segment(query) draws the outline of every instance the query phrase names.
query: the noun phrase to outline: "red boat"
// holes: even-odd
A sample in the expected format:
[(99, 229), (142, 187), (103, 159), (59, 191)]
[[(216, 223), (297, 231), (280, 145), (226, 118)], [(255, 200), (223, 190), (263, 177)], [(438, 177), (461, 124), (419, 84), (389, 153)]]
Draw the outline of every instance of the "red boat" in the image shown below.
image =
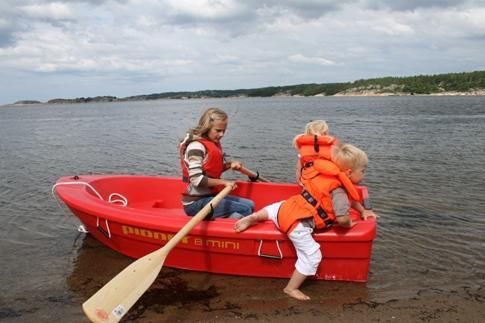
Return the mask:
[[(72, 177), (61, 177), (52, 188), (60, 198), (80, 220), (88, 231), (100, 242), (117, 251), (130, 257), (139, 258), (165, 245), (190, 219), (184, 212), (181, 203), (181, 194), (186, 186), (179, 178), (169, 177), (122, 175), (85, 175)], [(271, 221), (260, 223), (241, 233), (234, 232), (234, 219), (217, 219), (213, 221), (202, 221), (170, 252), (165, 261), (165, 266), (183, 269), (216, 273), (246, 276), (287, 278), (291, 276), (296, 259), (294, 248), (286, 235), (277, 230)], [(352, 210), (352, 219), (358, 223), (349, 230), (335, 226), (324, 232), (318, 232), (313, 236), (321, 246), (323, 258), (314, 279), (353, 281), (367, 281), (373, 241), (376, 235), (376, 223), (374, 219), (361, 220), (357, 212)], [(255, 202), (257, 209), (301, 192), (301, 188), (294, 184), (243, 182), (237, 181), (237, 189), (230, 194), (250, 198)], [(362, 195), (367, 192), (366, 187), (360, 186), (359, 190)]]

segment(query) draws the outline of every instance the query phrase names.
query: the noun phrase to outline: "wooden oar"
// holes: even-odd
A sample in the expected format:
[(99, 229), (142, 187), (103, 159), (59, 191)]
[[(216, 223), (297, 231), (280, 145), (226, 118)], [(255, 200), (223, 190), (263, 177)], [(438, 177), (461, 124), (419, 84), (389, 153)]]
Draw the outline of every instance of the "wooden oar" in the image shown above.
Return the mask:
[(241, 167), (239, 170), (241, 173), (249, 177), (249, 179), (256, 181), (267, 182), (269, 182), (270, 181), (261, 176), (259, 176), (259, 173), (256, 173), (244, 167)]
[(233, 187), (227, 186), (213, 198), (213, 200), (203, 208), (193, 217), (182, 228), (174, 237), (169, 240), (165, 246), (135, 261), (122, 271), (105, 285), (82, 305), (85, 313), (92, 322), (118, 322), (151, 285), (158, 275), (169, 252), (200, 222), (210, 213), (211, 209), (215, 207), (232, 189)]

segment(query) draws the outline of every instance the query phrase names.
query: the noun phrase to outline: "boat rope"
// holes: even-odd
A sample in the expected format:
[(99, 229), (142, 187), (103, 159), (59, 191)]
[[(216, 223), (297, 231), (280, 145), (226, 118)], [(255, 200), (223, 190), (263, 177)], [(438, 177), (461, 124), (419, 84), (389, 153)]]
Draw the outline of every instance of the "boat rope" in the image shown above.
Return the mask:
[[(109, 195), (108, 202), (111, 203), (119, 203), (123, 206), (127, 206), (128, 202), (127, 198), (122, 195), (118, 193), (113, 193)], [(116, 198), (116, 199), (113, 198), (117, 197)]]
[[(64, 183), (57, 183), (55, 184), (54, 184), (51, 190), (52, 195), (58, 207), (66, 218), (70, 218), (65, 209), (61, 204), (58, 196), (56, 193), (55, 188)], [(88, 232), (83, 225), (79, 225), (78, 229), (76, 230), (80, 233), (86, 233)]]
[(279, 254), (279, 256), (270, 255), (261, 253), (262, 246), (263, 244), (263, 240), (259, 240), (260, 242), (258, 249), (258, 256), (263, 257), (265, 257), (275, 259), (283, 259), (283, 255), (281, 250), (280, 248), (279, 241), (277, 240), (275, 241)]
[(62, 182), (54, 184), (52, 188), (52, 193), (55, 197), (55, 189), (57, 186), (66, 185), (84, 185), (88, 187), (96, 194), (99, 199), (103, 200), (102, 196), (96, 191), (93, 186), (88, 183), (80, 181), (76, 182)]
[[(86, 182), (80, 181), (72, 182), (62, 182), (54, 184), (52, 188), (52, 193), (59, 207), (63, 210), (61, 206), (57, 197), (55, 189), (59, 186), (64, 185), (84, 185), (93, 191), (96, 196), (101, 200), (104, 200), (99, 192), (90, 184)], [(108, 198), (108, 203), (115, 204), (119, 204), (124, 207), (128, 205), (128, 201), (126, 197), (118, 193), (111, 193)], [(96, 225), (98, 230), (105, 235), (109, 240), (112, 237), (108, 221), (109, 220), (105, 219), (106, 230), (99, 224), (99, 217), (96, 217)], [(88, 232), (84, 226), (80, 225), (77, 230), (80, 232), (86, 233)], [(77, 176), (73, 178), (76, 179)]]
[[(99, 199), (104, 200), (99, 192), (90, 184), (86, 182), (78, 181), (76, 182), (62, 182), (54, 184), (52, 188), (52, 193), (55, 198), (55, 189), (57, 186), (66, 185), (84, 185), (91, 189), (96, 195)], [(108, 202), (111, 203), (119, 203), (123, 206), (127, 206), (128, 202), (127, 198), (122, 195), (118, 193), (111, 193), (108, 198)]]

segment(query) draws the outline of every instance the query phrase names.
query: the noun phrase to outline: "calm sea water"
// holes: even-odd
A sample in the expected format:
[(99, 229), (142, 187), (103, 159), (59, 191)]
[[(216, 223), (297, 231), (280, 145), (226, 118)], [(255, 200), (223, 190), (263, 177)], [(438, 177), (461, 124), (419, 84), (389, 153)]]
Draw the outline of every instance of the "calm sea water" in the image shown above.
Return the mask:
[[(192, 100), (165, 100), (146, 102), (0, 107), (0, 291), (0, 320), (17, 321), (85, 320), (79, 305), (90, 295), (83, 287), (101, 274), (100, 265), (112, 277), (131, 261), (101, 246), (97, 242), (76, 232), (77, 220), (57, 204), (51, 193), (51, 186), (59, 176), (92, 173), (119, 173), (165, 175), (179, 175), (176, 144), (187, 128), (195, 124), (202, 111), (211, 106), (223, 107), (230, 115), (229, 129), (223, 142), (226, 152), (273, 181), (292, 181), (295, 153), (291, 145), (293, 137), (302, 131), (306, 122), (315, 119), (326, 119), (333, 134), (364, 149), (371, 159), (365, 181), (369, 187), (375, 211), (380, 214), (378, 236), (374, 244), (370, 278), (367, 284), (351, 284), (371, 301), (409, 298), (426, 289), (451, 291), (458, 288), (485, 286), (485, 189), (485, 97), (293, 98), (283, 97)], [(211, 279), (233, 283), (242, 279), (211, 274)], [(261, 279), (251, 279), (252, 284), (261, 284)]]

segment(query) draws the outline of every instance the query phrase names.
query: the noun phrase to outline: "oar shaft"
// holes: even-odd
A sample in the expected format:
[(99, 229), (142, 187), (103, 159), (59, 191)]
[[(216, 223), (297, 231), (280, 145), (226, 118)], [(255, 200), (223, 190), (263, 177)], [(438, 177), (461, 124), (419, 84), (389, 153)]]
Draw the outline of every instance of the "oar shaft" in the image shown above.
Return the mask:
[(190, 231), (210, 213), (212, 208), (213, 208), (223, 199), (227, 196), (232, 189), (233, 188), (229, 186), (227, 186), (213, 198), (210, 203), (206, 204), (196, 215), (192, 217), (190, 221), (186, 223), (182, 229), (174, 236), (170, 239), (164, 247), (168, 252), (180, 242)]
[(261, 176), (259, 176), (259, 174), (252, 171), (244, 167), (241, 167), (239, 170), (241, 173), (249, 177), (250, 178), (257, 178), (258, 181), (264, 182), (268, 182), (270, 181)]

